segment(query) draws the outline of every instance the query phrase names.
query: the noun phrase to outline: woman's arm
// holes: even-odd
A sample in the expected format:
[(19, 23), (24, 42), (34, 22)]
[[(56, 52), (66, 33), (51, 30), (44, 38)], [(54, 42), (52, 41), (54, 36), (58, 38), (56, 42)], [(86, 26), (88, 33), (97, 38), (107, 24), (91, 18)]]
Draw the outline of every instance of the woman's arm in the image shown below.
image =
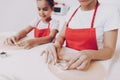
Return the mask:
[(78, 52), (78, 54), (71, 59), (68, 64), (67, 69), (73, 69), (84, 70), (88, 69), (92, 60), (105, 60), (111, 58), (114, 53), (116, 45), (117, 37), (118, 30), (110, 30), (112, 31), (108, 31), (104, 33), (104, 35), (103, 40), (104, 38), (103, 43), (103, 48), (102, 48), (98, 50), (83, 50)]
[[(66, 26), (65, 25), (67, 24), (65, 24), (62, 29), (57, 38), (56, 38), (54, 43), (49, 44), (47, 48), (41, 53), (41, 55), (45, 54), (47, 56), (45, 57), (46, 63), (53, 62), (55, 65), (57, 62), (57, 61), (59, 58), (58, 54), (60, 50), (61, 49), (65, 39), (65, 30)], [(49, 57), (49, 61), (48, 59)]]
[[(88, 53), (85, 55), (89, 54), (87, 55), (92, 56), (91, 59), (92, 60), (105, 60), (111, 58), (114, 53), (115, 48), (116, 46), (117, 36), (118, 30), (111, 30), (113, 31), (108, 31), (104, 33), (104, 39), (103, 44), (104, 42), (103, 48), (99, 50), (90, 50), (78, 51), (67, 48), (63, 48), (61, 51), (60, 55), (62, 60), (67, 60), (67, 61), (71, 60), (74, 56), (78, 56), (80, 54), (74, 54), (77, 53), (85, 53), (83, 52)], [(101, 63), (97, 62), (93, 62), (89, 65), (89, 69), (87, 71), (75, 70), (62, 70), (58, 68), (60, 67), (57, 67), (51, 64), (49, 66), (50, 71), (58, 77), (63, 80), (69, 79), (70, 80), (74, 80), (72, 79), (79, 80), (103, 80), (105, 76), (106, 71), (105, 70), (104, 66)]]
[(61, 48), (64, 43), (65, 39), (65, 33), (66, 27), (66, 23), (65, 23), (60, 32), (58, 36), (55, 41), (54, 45)]
[(108, 31), (104, 33), (104, 37), (103, 40), (104, 38), (103, 43), (103, 48), (102, 48), (98, 50), (88, 50), (82, 51), (88, 53), (88, 55), (92, 56), (92, 60), (105, 60), (111, 58), (114, 53), (116, 46), (117, 38), (118, 30), (110, 30), (112, 31)]
[[(104, 66), (99, 62), (95, 61), (97, 62), (92, 62), (88, 70), (84, 71), (78, 70), (62, 70), (65, 68), (61, 69), (58, 65), (49, 64), (49, 68), (51, 72), (61, 80), (103, 80), (105, 76), (106, 71)], [(69, 61), (70, 60), (75, 56), (77, 56), (76, 52), (77, 54), (79, 51), (65, 47), (64, 46), (61, 50), (61, 53), (60, 51), (59, 56), (61, 56), (61, 60)]]

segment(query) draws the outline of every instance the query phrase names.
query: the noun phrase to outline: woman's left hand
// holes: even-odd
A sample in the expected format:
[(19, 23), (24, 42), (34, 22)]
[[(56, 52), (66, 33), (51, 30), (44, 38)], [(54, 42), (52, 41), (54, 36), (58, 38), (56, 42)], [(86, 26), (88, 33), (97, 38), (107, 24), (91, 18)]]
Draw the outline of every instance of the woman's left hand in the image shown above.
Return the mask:
[(80, 70), (87, 70), (89, 66), (92, 59), (92, 58), (93, 57), (84, 51), (79, 52), (81, 53), (76, 53), (76, 57), (75, 55), (68, 63), (67, 68), (69, 70), (75, 69)]

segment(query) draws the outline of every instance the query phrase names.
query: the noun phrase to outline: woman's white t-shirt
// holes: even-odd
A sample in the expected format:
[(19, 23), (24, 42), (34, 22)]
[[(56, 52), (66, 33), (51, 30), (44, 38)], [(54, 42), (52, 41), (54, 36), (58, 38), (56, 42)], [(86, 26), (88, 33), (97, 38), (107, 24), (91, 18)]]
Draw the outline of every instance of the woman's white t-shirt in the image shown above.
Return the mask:
[[(55, 29), (57, 29), (59, 32), (58, 28), (59, 30), (59, 21), (54, 19), (53, 19), (50, 21), (50, 30)], [(41, 20), (37, 27), (39, 29), (43, 29), (48, 28), (48, 26), (49, 24), (47, 24), (42, 21)], [(40, 18), (41, 17), (36, 17), (30, 24), (30, 26), (36, 27), (36, 24), (39, 22)]]
[[(94, 27), (96, 28), (96, 35), (98, 48), (100, 48), (104, 45), (102, 45), (103, 39), (103, 33), (106, 31), (115, 30), (113, 29), (118, 29), (120, 26), (120, 17), (117, 7), (110, 5), (108, 5), (100, 4), (97, 11), (94, 23)], [(75, 15), (74, 15), (72, 19), (69, 23), (69, 27), (73, 29), (87, 28), (91, 27), (91, 23), (94, 11), (95, 10), (85, 11), (81, 10), (81, 8), (79, 8)], [(66, 21), (68, 22), (68, 21), (75, 10), (74, 8), (70, 10), (66, 17)]]

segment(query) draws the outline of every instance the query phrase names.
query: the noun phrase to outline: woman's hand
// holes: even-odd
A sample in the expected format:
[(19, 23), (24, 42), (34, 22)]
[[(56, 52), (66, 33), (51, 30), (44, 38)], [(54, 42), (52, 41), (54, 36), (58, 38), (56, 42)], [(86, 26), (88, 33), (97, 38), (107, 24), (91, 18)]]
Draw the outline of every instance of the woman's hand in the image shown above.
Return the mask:
[(19, 39), (15, 36), (14, 36), (7, 38), (4, 42), (5, 45), (11, 45), (9, 46), (16, 45), (16, 43), (18, 40)]
[(38, 45), (35, 39), (30, 39), (28, 40), (19, 41), (18, 43), (16, 43), (17, 46), (25, 49), (30, 49)]
[(59, 48), (61, 47), (56, 44), (52, 43), (50, 43), (47, 47), (41, 54), (42, 56), (44, 54), (45, 55), (45, 59), (46, 63), (51, 63), (51, 61), (54, 65), (55, 64), (57, 63), (58, 55), (58, 54), (61, 48)]
[(81, 51), (80, 53), (76, 53), (75, 57), (74, 55), (73, 58), (68, 62), (67, 69), (71, 70), (72, 69), (83, 70), (87, 70), (89, 66), (92, 59), (92, 56), (88, 53), (84, 52), (86, 51)]

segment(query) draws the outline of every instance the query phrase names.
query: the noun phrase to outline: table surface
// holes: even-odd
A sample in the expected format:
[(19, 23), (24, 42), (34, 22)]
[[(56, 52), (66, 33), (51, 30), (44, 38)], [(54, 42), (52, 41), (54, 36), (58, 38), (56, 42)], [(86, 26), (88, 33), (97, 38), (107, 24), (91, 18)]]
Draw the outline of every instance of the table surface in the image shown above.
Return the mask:
[(28, 50), (23, 49), (15, 46), (7, 46), (3, 44), (4, 40), (11, 35), (9, 34), (11, 33), (0, 34), (0, 52), (6, 52), (7, 55), (0, 55), (0, 80), (42, 80), (40, 79), (47, 80), (60, 80), (52, 74), (51, 73), (48, 69), (48, 67), (44, 60), (44, 56), (40, 56), (41, 51), (43, 51), (43, 48), (44, 50), (47, 44), (41, 45)]
[[(8, 75), (4, 77), (9, 77), (13, 80), (41, 80), (39, 79), (48, 80), (59, 80), (59, 79), (50, 73), (47, 67), (48, 67), (47, 64), (44, 63), (44, 60), (42, 56), (40, 56), (40, 52), (44, 49), (45, 49), (45, 48), (47, 44), (38, 46), (33, 48), (29, 50), (22, 49), (18, 47), (14, 46), (5, 46), (3, 43), (3, 42), (6, 38), (14, 34), (15, 33), (11, 33), (11, 35), (10, 34), (10, 33), (5, 33), (0, 34), (0, 52), (5, 52), (7, 53), (7, 57), (5, 56), (0, 56), (0, 76)], [(101, 62), (105, 68), (106, 70), (107, 71), (111, 73), (109, 76), (111, 78), (110, 80), (114, 79), (115, 78), (116, 78), (114, 75), (118, 76), (117, 77), (117, 79), (116, 80), (120, 79), (120, 77), (118, 75), (118, 70), (117, 72), (118, 66), (119, 65), (120, 67), (119, 61), (120, 45), (118, 41), (117, 43), (117, 48), (114, 56), (111, 60), (103, 61)], [(117, 68), (116, 66), (117, 63)], [(42, 68), (45, 67), (47, 68)], [(10, 79), (5, 79), (8, 80)], [(114, 69), (115, 67), (115, 71)], [(42, 74), (41, 72), (42, 70)], [(47, 74), (47, 78), (46, 76)], [(0, 78), (1, 80), (1, 76)]]

